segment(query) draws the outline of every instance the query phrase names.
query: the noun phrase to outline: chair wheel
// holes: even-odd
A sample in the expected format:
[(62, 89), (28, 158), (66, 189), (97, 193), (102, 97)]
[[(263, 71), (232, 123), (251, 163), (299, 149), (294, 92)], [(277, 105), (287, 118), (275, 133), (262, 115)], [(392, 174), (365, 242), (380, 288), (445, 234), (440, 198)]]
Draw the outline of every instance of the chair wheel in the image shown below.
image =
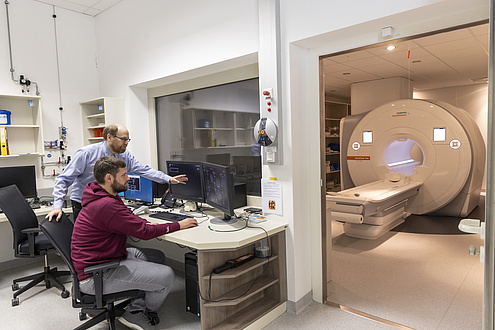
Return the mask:
[(86, 319), (87, 319), (87, 315), (85, 313), (81, 312), (79, 312), (79, 320), (82, 321)]
[(19, 298), (13, 298), (12, 301), (12, 306), (14, 307), (19, 305)]
[(12, 286), (12, 291), (16, 291), (20, 289), (20, 287), (18, 283), (14, 283)]
[(61, 292), (61, 297), (64, 298), (64, 299), (69, 297), (70, 295), (69, 291), (65, 290)]

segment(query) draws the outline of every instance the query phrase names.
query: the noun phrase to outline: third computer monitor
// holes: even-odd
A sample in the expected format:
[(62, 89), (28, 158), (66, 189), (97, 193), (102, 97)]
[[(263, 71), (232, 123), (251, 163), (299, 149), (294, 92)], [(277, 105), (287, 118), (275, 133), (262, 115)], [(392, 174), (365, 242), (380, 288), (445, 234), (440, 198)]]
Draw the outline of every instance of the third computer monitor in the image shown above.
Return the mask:
[(185, 174), (188, 179), (184, 184), (181, 183), (169, 185), (169, 193), (172, 198), (197, 202), (204, 202), (203, 185), (202, 163), (198, 162), (182, 161), (167, 161), (167, 170), (169, 175), (173, 177), (179, 175)]

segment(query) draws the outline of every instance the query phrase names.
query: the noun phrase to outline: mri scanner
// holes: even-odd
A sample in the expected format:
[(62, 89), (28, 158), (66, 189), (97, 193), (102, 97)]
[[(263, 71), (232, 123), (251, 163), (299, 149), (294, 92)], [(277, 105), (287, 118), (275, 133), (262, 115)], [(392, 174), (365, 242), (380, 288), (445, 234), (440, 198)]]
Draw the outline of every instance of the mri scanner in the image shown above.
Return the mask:
[(342, 119), (340, 124), (341, 178), (342, 192), (327, 192), (327, 201), (334, 202), (332, 209), (332, 219), (344, 223), (344, 233), (348, 236), (370, 239), (375, 239), (401, 223), (411, 214), (428, 214), (459, 217), (465, 217), (478, 205), (485, 165), (485, 145), (478, 126), (471, 116), (464, 110), (443, 102), (414, 99), (403, 99), (384, 104), (366, 113), (348, 116)]

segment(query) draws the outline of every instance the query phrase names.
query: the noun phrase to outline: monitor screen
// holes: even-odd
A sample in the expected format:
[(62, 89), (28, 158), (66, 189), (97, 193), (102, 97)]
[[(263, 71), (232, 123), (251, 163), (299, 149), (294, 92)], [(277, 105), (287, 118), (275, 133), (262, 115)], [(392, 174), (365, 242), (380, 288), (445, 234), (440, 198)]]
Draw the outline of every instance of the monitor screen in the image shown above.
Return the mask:
[(169, 193), (172, 198), (198, 202), (204, 202), (203, 189), (203, 177), (200, 162), (176, 161), (167, 161), (167, 165), (168, 175), (173, 176), (184, 174), (187, 176), (188, 180), (185, 184), (171, 184), (169, 187)]
[(225, 217), (221, 218), (216, 218), (211, 220), (212, 223), (231, 223), (237, 220), (230, 218), (235, 215), (233, 210), (235, 190), (234, 189), (234, 183), (233, 176), (230, 170), (229, 166), (225, 166), (208, 163), (203, 163), (203, 182), (205, 198), (205, 202), (223, 212)]
[(152, 204), (154, 200), (153, 197), (153, 185), (151, 180), (135, 174), (128, 172), (129, 180), (127, 184), (128, 188), (124, 193), (124, 199), (136, 201), (141, 203)]
[(10, 185), (15, 184), (18, 188), (25, 198), (37, 198), (36, 177), (35, 166), (34, 165), (30, 166), (3, 167), (0, 167), (0, 187), (4, 187)]

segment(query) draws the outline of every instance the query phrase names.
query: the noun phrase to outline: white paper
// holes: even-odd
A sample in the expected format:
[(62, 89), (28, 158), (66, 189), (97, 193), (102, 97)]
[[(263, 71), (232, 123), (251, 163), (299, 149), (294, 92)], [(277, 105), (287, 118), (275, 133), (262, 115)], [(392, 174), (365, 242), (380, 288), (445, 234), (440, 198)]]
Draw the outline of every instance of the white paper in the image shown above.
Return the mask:
[(262, 207), (263, 213), (271, 213), (275, 214), (282, 215), (282, 190), (281, 183), (275, 180), (266, 179), (262, 179)]

